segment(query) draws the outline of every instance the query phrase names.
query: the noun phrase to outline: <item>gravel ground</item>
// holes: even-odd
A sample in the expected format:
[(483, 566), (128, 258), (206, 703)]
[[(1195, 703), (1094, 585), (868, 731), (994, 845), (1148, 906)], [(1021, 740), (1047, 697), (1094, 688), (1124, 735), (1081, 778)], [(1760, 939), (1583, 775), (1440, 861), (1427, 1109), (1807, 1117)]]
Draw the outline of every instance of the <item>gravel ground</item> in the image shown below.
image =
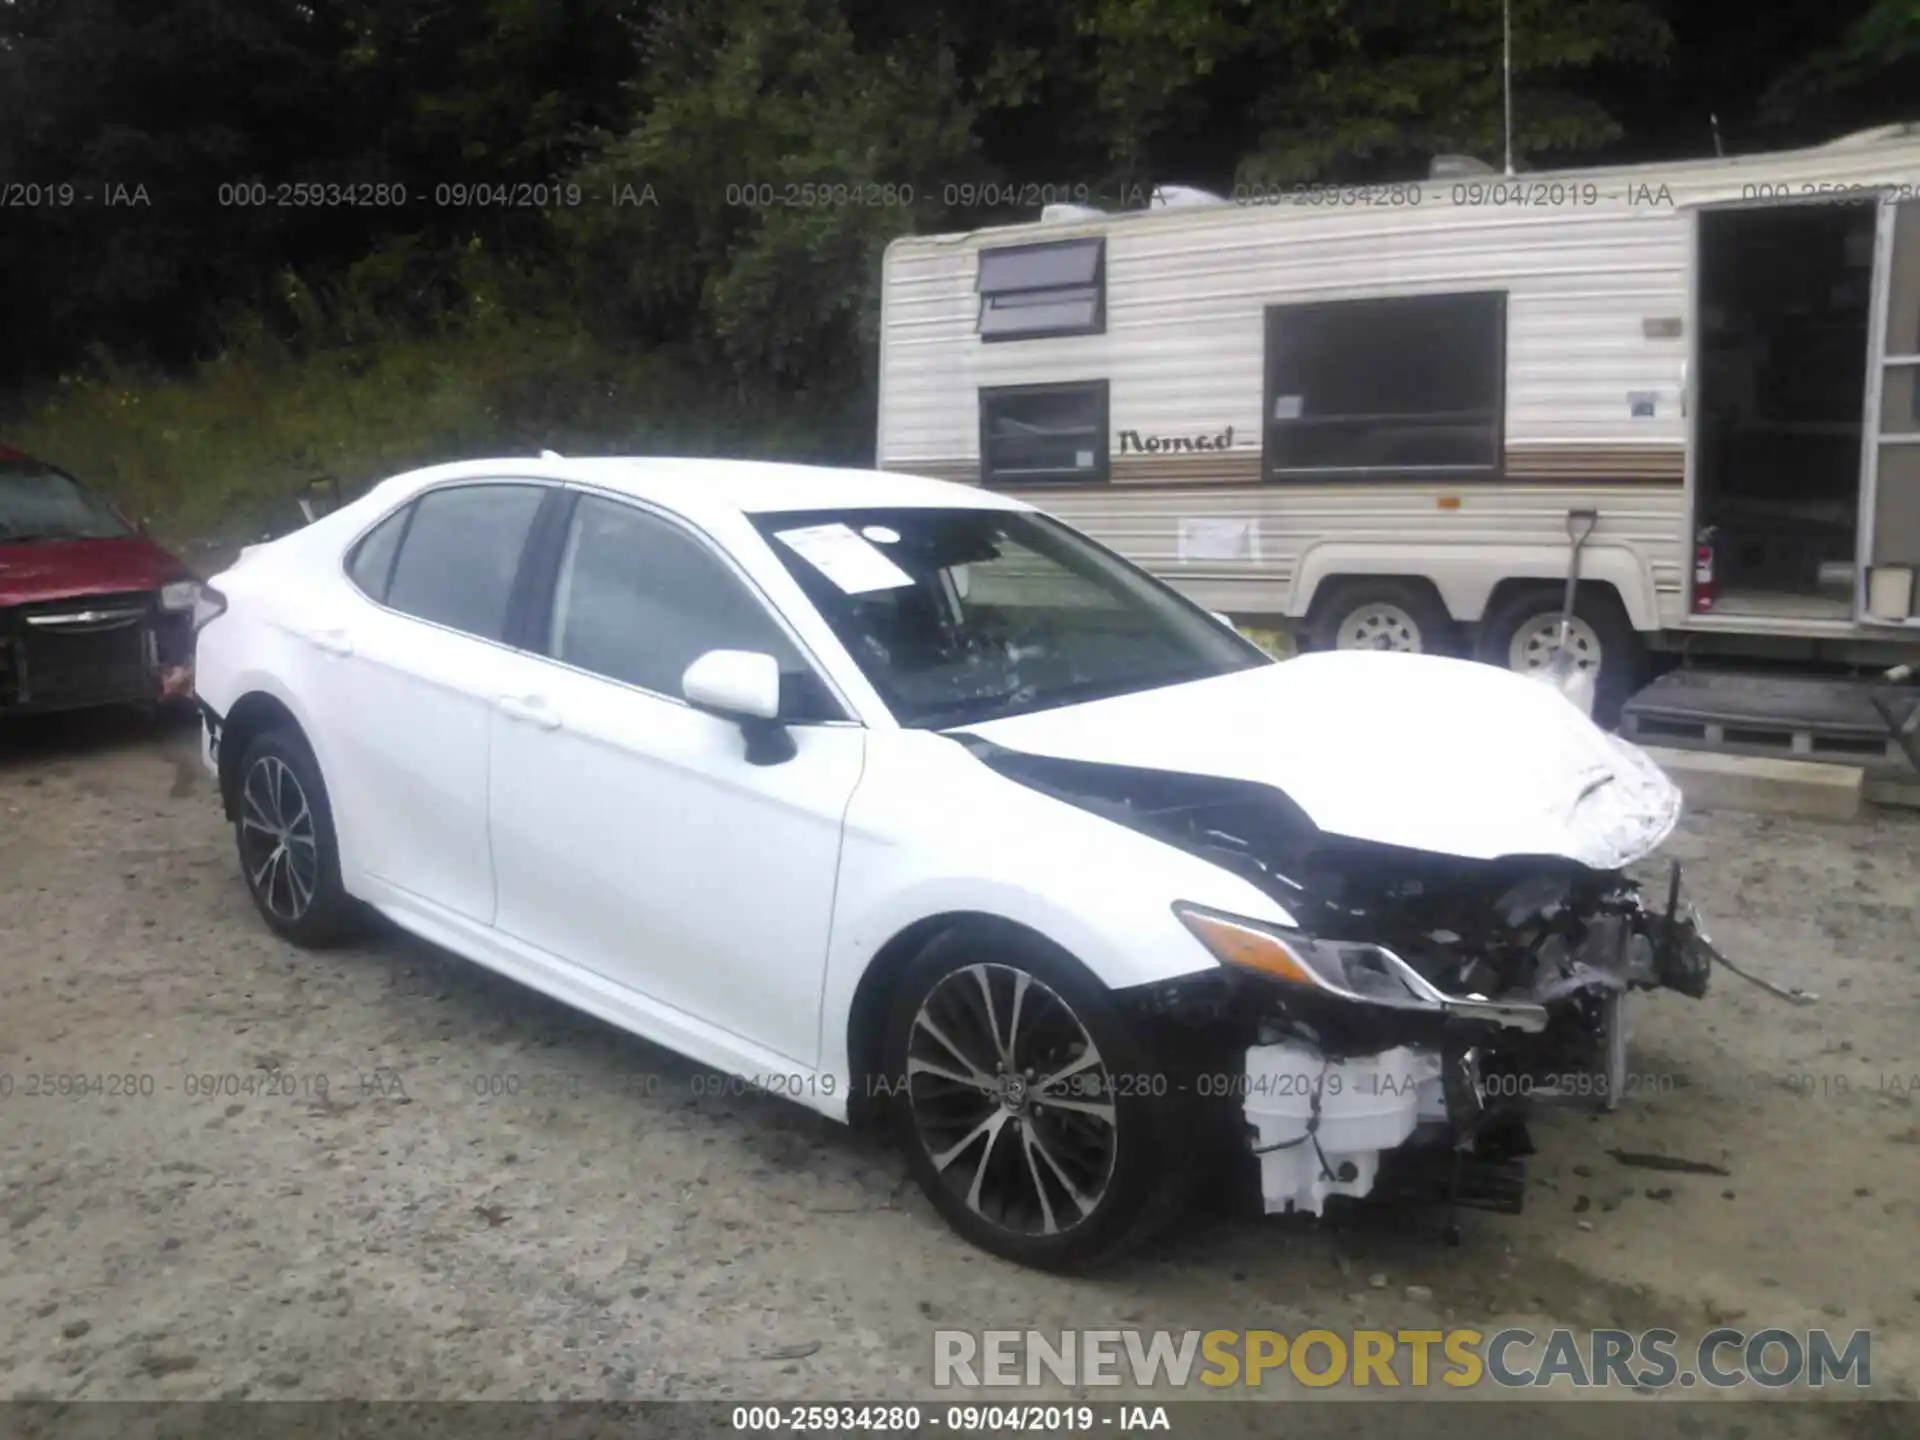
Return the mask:
[[(1920, 1395), (1920, 816), (1892, 812), (1849, 826), (1703, 813), (1674, 840), (1723, 949), (1821, 996), (1802, 1010), (1721, 974), (1704, 1003), (1660, 995), (1638, 1005), (1632, 1070), (1651, 1078), (1618, 1116), (1557, 1112), (1541, 1122), (1525, 1216), (1467, 1215), (1459, 1248), (1435, 1244), (1429, 1222), (1366, 1212), (1336, 1228), (1248, 1220), (1205, 1206), (1165, 1241), (1094, 1278), (1066, 1280), (1018, 1270), (971, 1250), (946, 1231), (885, 1147), (775, 1099), (704, 1094), (706, 1072), (396, 933), (319, 957), (276, 942), (253, 914), (192, 735), (105, 716), (0, 734), (0, 1074), (0, 1396), (62, 1399), (931, 1397), (934, 1328), (1434, 1326), (1668, 1326), (1691, 1338), (1714, 1325), (1873, 1328), (1874, 1395)], [(1659, 1173), (1622, 1165), (1609, 1148), (1707, 1160), (1729, 1175)], [(103, 1077), (118, 1093), (28, 1095), (28, 1075)]]

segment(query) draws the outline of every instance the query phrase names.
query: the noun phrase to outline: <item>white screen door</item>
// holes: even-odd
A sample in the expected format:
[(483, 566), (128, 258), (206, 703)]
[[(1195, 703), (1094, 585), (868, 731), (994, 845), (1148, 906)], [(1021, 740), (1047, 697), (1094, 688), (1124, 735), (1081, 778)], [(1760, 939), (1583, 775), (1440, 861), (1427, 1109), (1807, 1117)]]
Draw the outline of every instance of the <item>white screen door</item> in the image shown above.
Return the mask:
[(1920, 628), (1920, 597), (1914, 594), (1914, 574), (1920, 570), (1920, 201), (1882, 202), (1875, 256), (1874, 300), (1869, 341), (1868, 392), (1863, 457), (1859, 600), (1862, 618), (1875, 623), (1903, 623)]

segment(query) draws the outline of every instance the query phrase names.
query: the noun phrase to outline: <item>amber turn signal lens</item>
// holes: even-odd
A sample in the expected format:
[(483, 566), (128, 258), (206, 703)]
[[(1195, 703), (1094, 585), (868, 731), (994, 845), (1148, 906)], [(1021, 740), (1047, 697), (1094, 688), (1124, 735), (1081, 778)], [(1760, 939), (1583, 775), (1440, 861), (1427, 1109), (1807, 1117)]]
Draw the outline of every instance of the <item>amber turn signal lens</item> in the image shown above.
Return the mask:
[(1210, 951), (1223, 962), (1270, 975), (1297, 984), (1318, 986), (1322, 983), (1297, 959), (1282, 940), (1263, 931), (1200, 912), (1182, 910), (1179, 916)]

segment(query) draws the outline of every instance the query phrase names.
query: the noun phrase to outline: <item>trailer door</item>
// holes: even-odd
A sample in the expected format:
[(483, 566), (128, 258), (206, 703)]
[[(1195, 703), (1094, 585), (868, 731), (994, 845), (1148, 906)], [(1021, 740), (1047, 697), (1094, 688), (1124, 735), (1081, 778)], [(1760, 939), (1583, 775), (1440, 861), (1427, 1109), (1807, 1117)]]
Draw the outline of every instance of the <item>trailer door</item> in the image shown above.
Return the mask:
[(1876, 624), (1901, 624), (1920, 629), (1913, 578), (1920, 569), (1920, 201), (1883, 201), (1878, 219), (1872, 316), (1870, 324), (1856, 596), (1857, 618)]

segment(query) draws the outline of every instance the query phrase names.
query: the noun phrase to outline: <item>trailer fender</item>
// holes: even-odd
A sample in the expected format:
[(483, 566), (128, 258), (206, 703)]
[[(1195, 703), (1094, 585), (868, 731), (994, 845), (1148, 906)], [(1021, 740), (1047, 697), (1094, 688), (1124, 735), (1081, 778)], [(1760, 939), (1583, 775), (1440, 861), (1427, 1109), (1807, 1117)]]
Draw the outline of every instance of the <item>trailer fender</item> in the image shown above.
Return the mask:
[[(1568, 545), (1475, 545), (1452, 548), (1430, 545), (1330, 542), (1314, 545), (1304, 553), (1294, 575), (1286, 614), (1295, 619), (1305, 617), (1326, 583), (1347, 577), (1378, 576), (1420, 577), (1432, 583), (1455, 621), (1472, 624), (1481, 620), (1493, 591), (1503, 581), (1515, 579), (1564, 580), (1569, 563)], [(1640, 553), (1629, 547), (1591, 541), (1581, 551), (1581, 580), (1610, 586), (1616, 591), (1633, 627), (1642, 633), (1660, 629), (1658, 602), (1652, 572)]]

